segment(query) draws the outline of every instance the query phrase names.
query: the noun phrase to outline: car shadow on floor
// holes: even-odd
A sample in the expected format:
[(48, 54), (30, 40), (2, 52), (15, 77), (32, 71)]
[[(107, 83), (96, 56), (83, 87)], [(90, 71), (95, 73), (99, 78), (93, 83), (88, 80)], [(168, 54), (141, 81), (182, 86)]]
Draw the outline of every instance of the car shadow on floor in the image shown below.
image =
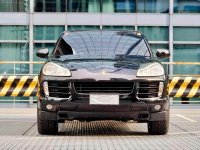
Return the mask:
[[(138, 129), (140, 130), (136, 129), (140, 126), (140, 124), (131, 122), (127, 122), (111, 121), (100, 121), (86, 122), (72, 121), (68, 121), (59, 126), (59, 131), (58, 135), (63, 136), (63, 135), (72, 136), (131, 136), (135, 135), (140, 136), (144, 136), (148, 135), (147, 129), (146, 125), (142, 124), (141, 123), (142, 126)], [(136, 125), (137, 127), (134, 126)]]

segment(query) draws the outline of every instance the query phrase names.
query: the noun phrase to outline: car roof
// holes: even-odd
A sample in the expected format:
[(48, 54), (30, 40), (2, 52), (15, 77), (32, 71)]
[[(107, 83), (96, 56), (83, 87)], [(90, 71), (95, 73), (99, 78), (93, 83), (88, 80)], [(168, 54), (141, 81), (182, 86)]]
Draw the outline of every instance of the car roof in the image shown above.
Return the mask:
[(82, 34), (80, 33), (91, 32), (100, 32), (104, 33), (108, 32), (112, 32), (116, 34), (117, 34), (132, 35), (136, 37), (140, 38), (144, 36), (141, 32), (134, 30), (106, 30), (101, 29), (97, 30), (83, 30), (69, 31), (65, 31), (63, 32), (63, 36), (66, 36), (70, 34), (71, 33), (78, 33)]

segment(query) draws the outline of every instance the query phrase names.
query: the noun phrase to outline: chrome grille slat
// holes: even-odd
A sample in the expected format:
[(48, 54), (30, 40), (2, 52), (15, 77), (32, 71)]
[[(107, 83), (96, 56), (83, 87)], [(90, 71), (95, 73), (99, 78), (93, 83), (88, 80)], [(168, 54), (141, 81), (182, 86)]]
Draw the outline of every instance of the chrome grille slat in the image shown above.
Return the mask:
[(64, 89), (67, 87), (60, 87), (52, 86), (48, 86), (51, 88)]
[(124, 82), (74, 82), (74, 87), (76, 92), (80, 94), (82, 93), (83, 94), (88, 94), (93, 92), (100, 93), (115, 93), (124, 94), (128, 94), (132, 92), (134, 83)]
[[(158, 94), (158, 92), (154, 92), (154, 93), (141, 93), (141, 94), (144, 94), (144, 95)], [(140, 93), (139, 94), (140, 94)]]
[(157, 87), (140, 87), (140, 89), (157, 89)]
[[(82, 87), (80, 88), (84, 89), (90, 88), (93, 89), (91, 88), (96, 89), (96, 87), (91, 87), (87, 86), (89, 87)], [(99, 89), (103, 89), (108, 88), (109, 89), (111, 87), (98, 87)], [(123, 87), (123, 89), (129, 89), (129, 87)], [(114, 87), (117, 89), (121, 89), (121, 87)]]

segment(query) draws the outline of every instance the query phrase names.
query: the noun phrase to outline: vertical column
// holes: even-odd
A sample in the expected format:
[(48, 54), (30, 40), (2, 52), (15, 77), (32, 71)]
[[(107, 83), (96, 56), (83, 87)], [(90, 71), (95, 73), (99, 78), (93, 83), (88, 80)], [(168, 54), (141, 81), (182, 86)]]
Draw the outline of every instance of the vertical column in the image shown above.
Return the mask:
[(135, 13), (132, 14), (135, 15), (136, 18), (134, 26), (135, 26), (135, 29), (137, 32), (138, 28), (138, 18), (137, 20), (138, 16), (138, 4), (139, 6), (138, 2), (139, 4), (138, 0), (136, 0), (135, 3)]
[[(28, 61), (29, 59), (29, 54), (27, 53), (27, 50), (30, 50), (26, 48), (29, 48), (29, 44), (30, 43), (27, 42), (23, 43), (21, 48), (20, 51), (20, 60), (23, 61)], [(25, 11), (25, 12), (29, 12), (29, 0), (23, 0), (23, 7)], [(28, 41), (29, 37), (29, 33), (28, 29), (29, 29), (27, 26), (26, 30), (23, 31), (24, 38), (22, 38)], [(26, 64), (20, 64), (20, 71), (24, 72), (23, 71), (22, 68), (27, 68), (28, 65)], [(16, 70), (15, 65), (14, 63), (14, 65), (14, 75)], [(20, 7), (22, 7), (21, 5)]]
[[(32, 63), (33, 59), (33, 19), (34, 5), (34, 0), (30, 0), (29, 3), (30, 1), (30, 6), (29, 21), (29, 61), (31, 61)], [(29, 67), (29, 73), (32, 74), (33, 74), (33, 64), (30, 64)]]
[(102, 18), (103, 16), (103, 0), (100, 0), (100, 13), (99, 11), (100, 15), (100, 30), (104, 29), (103, 28)]
[[(42, 12), (45, 12), (46, 10), (46, 0), (43, 0), (42, 3)], [(32, 0), (30, 0), (30, 1), (31, 1)]]
[[(30, 2), (29, 6), (30, 4), (29, 20), (29, 61), (32, 62), (33, 60), (33, 53), (34, 55), (33, 48), (33, 21), (34, 5), (34, 0), (30, 0), (29, 2)], [(33, 64), (29, 64), (29, 74), (33, 74)], [(33, 97), (29, 97), (29, 103), (31, 107), (33, 103)]]
[(68, 29), (68, 26), (66, 24), (65, 26), (65, 31), (69, 30)]
[[(173, 0), (169, 0), (169, 48), (171, 56), (170, 57), (170, 62), (173, 62), (173, 18), (172, 20), (173, 14), (173, 7), (174, 3), (173, 5)], [(169, 65), (169, 73), (171, 77), (173, 74), (173, 65)]]
[(138, 30), (138, 25), (137, 24), (134, 26), (136, 31)]
[[(171, 55), (169, 61), (169, 62), (173, 62), (173, 18), (172, 20), (173, 14), (173, 5), (174, 7), (173, 1), (175, 0), (169, 0), (169, 50)], [(173, 65), (169, 65), (169, 75), (172, 76), (173, 74)], [(173, 98), (170, 98), (170, 103), (172, 106), (173, 102)]]
[(56, 0), (56, 5), (55, 3), (56, 7), (56, 12), (61, 12), (61, 3), (63, 3), (59, 0)]

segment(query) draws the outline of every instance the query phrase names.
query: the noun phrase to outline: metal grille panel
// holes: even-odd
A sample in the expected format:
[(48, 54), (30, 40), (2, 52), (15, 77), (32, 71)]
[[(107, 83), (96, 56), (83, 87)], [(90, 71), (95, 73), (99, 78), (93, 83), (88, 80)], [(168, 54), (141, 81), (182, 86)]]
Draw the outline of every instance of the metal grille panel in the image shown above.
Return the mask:
[(137, 92), (138, 98), (153, 98), (158, 97), (159, 86), (159, 82), (141, 82), (139, 83), (138, 94)]
[(50, 81), (48, 83), (49, 92), (49, 96), (51, 97), (64, 98), (69, 98), (71, 96), (69, 87), (69, 83), (64, 82), (60, 82)]
[(93, 93), (112, 93), (127, 94), (131, 93), (133, 90), (134, 83), (128, 82), (75, 82), (74, 85), (74, 87), (77, 93), (82, 93), (86, 94)]

